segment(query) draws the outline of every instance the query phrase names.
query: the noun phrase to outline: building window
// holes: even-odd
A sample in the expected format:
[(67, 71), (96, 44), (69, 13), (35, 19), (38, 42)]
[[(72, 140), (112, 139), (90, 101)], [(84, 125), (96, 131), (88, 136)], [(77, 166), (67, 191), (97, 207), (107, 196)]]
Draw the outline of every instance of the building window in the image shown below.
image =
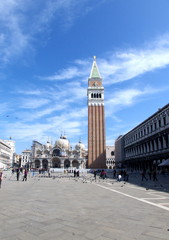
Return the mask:
[(159, 120), (158, 123), (159, 123), (159, 127), (161, 127), (161, 120)]
[(151, 141), (152, 145), (152, 151), (154, 151), (154, 141), (153, 140)]
[(163, 117), (163, 124), (166, 125), (166, 117)]
[(111, 151), (111, 156), (114, 156), (114, 151)]
[(157, 129), (157, 125), (155, 121), (154, 126), (155, 131)]
[(155, 139), (157, 150), (159, 149), (158, 138)]
[(151, 132), (153, 131), (153, 126), (151, 125), (150, 124)]
[(166, 146), (169, 147), (169, 134), (167, 134), (166, 137)]
[(149, 132), (149, 125), (147, 128), (147, 135)]

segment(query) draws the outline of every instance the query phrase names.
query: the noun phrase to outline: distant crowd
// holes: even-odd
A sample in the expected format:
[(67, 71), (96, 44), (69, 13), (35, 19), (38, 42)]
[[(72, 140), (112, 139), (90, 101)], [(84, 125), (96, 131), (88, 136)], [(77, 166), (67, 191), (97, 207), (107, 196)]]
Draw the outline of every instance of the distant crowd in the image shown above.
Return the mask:
[[(117, 170), (115, 169), (110, 172), (109, 171), (108, 177), (106, 170), (102, 169), (104, 170), (96, 169), (98, 170), (93, 170), (94, 179), (96, 180), (97, 176), (101, 179), (107, 179), (105, 178), (110, 177), (114, 179), (115, 179), (120, 182), (121, 181), (129, 181), (129, 172), (125, 169)], [(157, 177), (157, 173), (156, 169), (150, 170), (152, 169), (145, 170), (144, 168), (140, 173), (140, 180), (142, 181), (146, 180), (145, 181), (151, 180), (154, 181), (158, 181)], [(131, 171), (130, 173), (131, 175), (133, 171)]]

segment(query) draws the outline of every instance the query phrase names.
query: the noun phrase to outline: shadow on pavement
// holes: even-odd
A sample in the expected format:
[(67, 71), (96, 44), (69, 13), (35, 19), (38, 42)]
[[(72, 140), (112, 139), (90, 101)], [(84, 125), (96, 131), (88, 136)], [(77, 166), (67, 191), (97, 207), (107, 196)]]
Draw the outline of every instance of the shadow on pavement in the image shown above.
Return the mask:
[[(156, 181), (150, 180), (146, 175), (147, 180), (144, 179), (142, 182), (142, 178), (141, 173), (129, 173), (129, 177), (127, 182), (137, 186), (145, 188), (147, 190), (151, 189), (152, 190), (160, 191), (169, 193), (169, 175), (164, 175), (158, 174), (157, 177), (158, 180)], [(108, 172), (107, 177), (115, 180), (117, 179), (113, 177), (113, 173), (109, 173)], [(123, 176), (121, 182), (123, 183), (125, 182)]]

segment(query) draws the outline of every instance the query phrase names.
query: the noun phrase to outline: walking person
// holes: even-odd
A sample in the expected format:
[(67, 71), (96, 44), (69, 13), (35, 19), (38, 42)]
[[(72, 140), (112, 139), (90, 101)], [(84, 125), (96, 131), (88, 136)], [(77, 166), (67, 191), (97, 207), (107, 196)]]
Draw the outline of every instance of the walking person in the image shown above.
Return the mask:
[(24, 171), (23, 182), (24, 180), (27, 181), (27, 176), (28, 172), (26, 168)]
[(143, 170), (141, 174), (142, 176), (142, 181), (145, 179), (147, 181), (149, 180), (147, 179), (145, 174), (145, 170)]
[(126, 172), (126, 180), (124, 180), (128, 182), (129, 180), (129, 174), (130, 173)]
[(94, 177), (96, 181), (97, 172), (98, 171), (94, 170)]
[(113, 175), (114, 178), (116, 178), (116, 170), (114, 170)]
[(156, 170), (154, 168), (153, 175), (153, 181), (158, 181), (157, 176)]
[(51, 173), (50, 172), (50, 168), (48, 168), (47, 172), (48, 170), (48, 177), (50, 178)]
[(3, 175), (3, 173), (0, 169), (0, 189), (1, 187)]
[(16, 170), (17, 181), (19, 181), (20, 171), (18, 167)]
[(74, 177), (78, 176), (77, 175), (77, 173), (75, 169), (74, 171)]
[(152, 171), (149, 169), (148, 173), (149, 179), (150, 181), (152, 177)]
[(120, 173), (119, 171), (117, 180), (120, 182), (122, 177), (121, 172)]
[(126, 170), (125, 171), (124, 169), (123, 174), (124, 181), (126, 181), (126, 173), (127, 175)]

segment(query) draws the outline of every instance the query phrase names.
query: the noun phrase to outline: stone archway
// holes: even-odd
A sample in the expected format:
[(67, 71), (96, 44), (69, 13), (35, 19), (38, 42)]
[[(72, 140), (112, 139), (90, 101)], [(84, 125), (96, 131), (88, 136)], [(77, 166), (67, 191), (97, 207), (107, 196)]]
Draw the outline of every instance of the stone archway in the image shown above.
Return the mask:
[(42, 162), (42, 168), (47, 169), (48, 167), (48, 160), (47, 159), (43, 159)]
[(40, 160), (36, 159), (35, 162), (35, 168), (40, 168)]
[(60, 156), (61, 154), (61, 150), (57, 148), (53, 150), (53, 156), (55, 157), (56, 156)]
[(60, 168), (61, 166), (61, 162), (59, 158), (53, 158), (52, 161), (52, 167), (55, 168)]
[(66, 159), (64, 162), (64, 168), (69, 168), (70, 167), (70, 163), (69, 159)]
[(79, 167), (79, 162), (77, 160), (73, 160), (72, 163), (72, 167), (80, 168)]

